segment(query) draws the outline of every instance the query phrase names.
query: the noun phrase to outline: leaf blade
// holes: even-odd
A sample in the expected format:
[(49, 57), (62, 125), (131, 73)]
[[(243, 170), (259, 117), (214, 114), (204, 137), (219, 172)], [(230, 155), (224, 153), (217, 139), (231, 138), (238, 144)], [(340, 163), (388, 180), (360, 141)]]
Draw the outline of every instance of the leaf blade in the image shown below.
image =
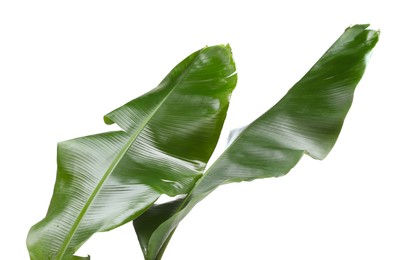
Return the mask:
[[(336, 141), (346, 115), (351, 105), (354, 91), (364, 72), (371, 51), (378, 40), (379, 32), (367, 29), (368, 25), (356, 25), (347, 29), (343, 34), (299, 82), (273, 107), (248, 126), (241, 130), (233, 133), (231, 137), (232, 142), (218, 159), (197, 182), (185, 201), (169, 219), (160, 223), (149, 238), (148, 253), (148, 260), (155, 260), (162, 254), (165, 247), (179, 223), (192, 209), (199, 202), (219, 186), (227, 183), (253, 180), (259, 178), (277, 177), (288, 173), (296, 164), (305, 153), (316, 159), (322, 159), (329, 153)], [(135, 219), (134, 224), (139, 220)]]
[[(54, 192), (46, 217), (31, 228), (27, 238), (27, 244), (31, 259), (72, 259), (75, 251), (95, 232), (109, 230), (131, 220), (144, 212), (163, 193), (173, 196), (179, 194), (186, 193), (200, 176), (217, 142), (226, 114), (230, 95), (236, 84), (236, 76), (227, 77), (236, 72), (230, 46), (218, 46), (204, 48), (194, 53), (178, 64), (154, 90), (128, 103), (105, 116), (105, 123), (117, 123), (125, 130), (105, 133), (73, 139), (58, 144), (58, 169)], [(174, 135), (175, 125), (179, 127), (181, 121), (189, 131), (176, 131), (176, 139), (179, 143), (175, 145), (166, 137)], [(171, 108), (174, 102), (180, 102), (182, 109), (186, 109), (188, 114)], [(196, 146), (205, 147), (196, 153)], [(200, 102), (196, 106), (197, 97)]]

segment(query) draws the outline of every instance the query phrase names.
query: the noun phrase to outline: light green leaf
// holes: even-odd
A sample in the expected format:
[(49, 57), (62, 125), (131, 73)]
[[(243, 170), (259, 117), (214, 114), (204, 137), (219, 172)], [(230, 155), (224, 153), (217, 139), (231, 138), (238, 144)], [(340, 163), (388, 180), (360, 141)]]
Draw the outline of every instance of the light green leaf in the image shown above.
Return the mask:
[[(230, 138), (232, 142), (226, 150), (198, 181), (190, 193), (180, 206), (167, 210), (172, 216), (166, 220), (155, 218), (156, 223), (150, 226), (153, 230), (139, 232), (139, 227), (149, 221), (146, 217), (133, 220), (135, 229), (145, 253), (145, 259), (150, 260), (160, 259), (171, 236), (180, 222), (192, 209), (199, 202), (220, 185), (233, 182), (248, 181), (260, 178), (283, 176), (291, 170), (305, 153), (316, 159), (323, 159), (331, 150), (337, 139), (347, 113), (351, 105), (355, 88), (363, 74), (372, 49), (378, 41), (379, 32), (367, 29), (368, 25), (356, 25), (347, 29), (343, 34), (300, 81), (296, 83), (282, 99), (273, 107), (245, 128), (234, 132)], [(160, 207), (170, 207), (170, 205), (160, 205)], [(148, 210), (144, 216), (151, 214)]]
[(52, 199), (46, 217), (31, 228), (26, 243), (32, 260), (55, 259), (82, 259), (72, 255), (95, 232), (109, 230), (130, 221), (141, 214), (157, 200), (160, 194), (175, 195), (188, 193), (203, 171), (216, 145), (226, 114), (230, 96), (236, 84), (235, 66), (229, 46), (214, 46), (202, 49), (192, 54), (176, 66), (155, 89), (115, 110), (104, 117), (107, 124), (117, 123), (124, 131), (103, 133), (62, 142), (58, 144), (57, 169), (57, 176)]

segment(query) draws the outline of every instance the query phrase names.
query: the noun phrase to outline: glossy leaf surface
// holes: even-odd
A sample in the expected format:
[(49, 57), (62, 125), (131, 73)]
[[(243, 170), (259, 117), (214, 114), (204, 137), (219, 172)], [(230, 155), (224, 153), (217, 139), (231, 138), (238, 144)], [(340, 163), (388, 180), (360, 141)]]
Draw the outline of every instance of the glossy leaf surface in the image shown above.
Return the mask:
[(31, 228), (26, 243), (32, 260), (55, 259), (87, 259), (72, 255), (94, 232), (110, 230), (137, 217), (153, 204), (162, 193), (171, 196), (187, 193), (202, 173), (216, 145), (226, 114), (230, 96), (236, 84), (235, 66), (229, 46), (215, 46), (202, 49), (192, 54), (176, 66), (155, 89), (104, 116), (107, 124), (117, 123), (123, 130), (92, 135), (58, 143), (57, 165), (57, 177), (51, 202), (46, 217)]
[(239, 131), (233, 132), (231, 138), (232, 142), (226, 150), (198, 181), (189, 195), (178, 207), (176, 204), (158, 205), (165, 213), (166, 217), (161, 219), (157, 218), (152, 219), (157, 223), (148, 225), (154, 230), (140, 232), (140, 229), (154, 212), (147, 211), (142, 218), (135, 219), (133, 223), (145, 255), (145, 259), (152, 260), (160, 259), (171, 236), (180, 222), (196, 204), (219, 186), (231, 182), (249, 181), (260, 178), (275, 177), (287, 174), (296, 164), (305, 153), (316, 159), (323, 159), (331, 150), (337, 139), (346, 115), (352, 103), (354, 91), (364, 72), (371, 51), (377, 42), (379, 32), (367, 29), (368, 25), (357, 25), (347, 29), (343, 34), (300, 81), (296, 83), (282, 99), (273, 107), (249, 125)]

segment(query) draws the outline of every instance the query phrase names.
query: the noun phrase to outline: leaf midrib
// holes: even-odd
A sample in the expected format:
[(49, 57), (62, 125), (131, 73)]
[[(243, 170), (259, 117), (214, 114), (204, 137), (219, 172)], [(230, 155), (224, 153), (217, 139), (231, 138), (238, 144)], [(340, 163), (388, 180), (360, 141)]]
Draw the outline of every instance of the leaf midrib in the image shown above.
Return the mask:
[(90, 206), (104, 185), (106, 181), (114, 171), (121, 160), (135, 141), (139, 135), (152, 118), (157, 112), (177, 87), (182, 80), (190, 69), (193, 64), (200, 55), (206, 48), (202, 48), (196, 55), (189, 63), (184, 70), (178, 77), (173, 87), (166, 96), (157, 106), (137, 129), (125, 145), (120, 151), (114, 159), (97, 185), (82, 209), (79, 214), (72, 226), (57, 255), (55, 260), (62, 260), (71, 241), (87, 211)]

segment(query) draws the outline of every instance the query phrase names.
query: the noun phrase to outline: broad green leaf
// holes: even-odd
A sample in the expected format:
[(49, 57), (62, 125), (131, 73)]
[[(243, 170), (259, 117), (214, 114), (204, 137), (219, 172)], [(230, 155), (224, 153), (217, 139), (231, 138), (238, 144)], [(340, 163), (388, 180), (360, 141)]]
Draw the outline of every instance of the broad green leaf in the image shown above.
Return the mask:
[(331, 150), (337, 139), (347, 113), (351, 105), (355, 88), (363, 74), (372, 49), (378, 41), (378, 32), (367, 29), (368, 25), (357, 25), (347, 29), (342, 35), (300, 81), (296, 83), (282, 99), (273, 107), (245, 128), (232, 132), (230, 139), (231, 143), (225, 151), (196, 183), (191, 192), (179, 206), (171, 204), (159, 206), (166, 209), (166, 215), (171, 214), (170, 218), (166, 217), (162, 219), (155, 218), (156, 223), (148, 225), (154, 230), (140, 232), (140, 227), (150, 220), (146, 216), (153, 214), (148, 211), (141, 218), (133, 220), (134, 226), (144, 251), (145, 259), (150, 260), (160, 259), (171, 236), (180, 222), (192, 209), (195, 205), (220, 185), (233, 182), (248, 181), (260, 178), (275, 177), (287, 174), (296, 164), (305, 153), (316, 159), (323, 159)]
[(76, 250), (95, 232), (109, 230), (130, 221), (144, 212), (162, 193), (171, 196), (188, 193), (203, 171), (216, 145), (226, 114), (230, 96), (236, 84), (235, 66), (229, 46), (215, 46), (202, 49), (192, 54), (176, 66), (155, 89), (104, 116), (107, 124), (117, 123), (123, 130), (92, 135), (58, 143), (57, 164), (57, 175), (53, 196), (46, 217), (30, 229), (26, 243), (32, 260), (55, 259), (88, 259), (73, 256)]

